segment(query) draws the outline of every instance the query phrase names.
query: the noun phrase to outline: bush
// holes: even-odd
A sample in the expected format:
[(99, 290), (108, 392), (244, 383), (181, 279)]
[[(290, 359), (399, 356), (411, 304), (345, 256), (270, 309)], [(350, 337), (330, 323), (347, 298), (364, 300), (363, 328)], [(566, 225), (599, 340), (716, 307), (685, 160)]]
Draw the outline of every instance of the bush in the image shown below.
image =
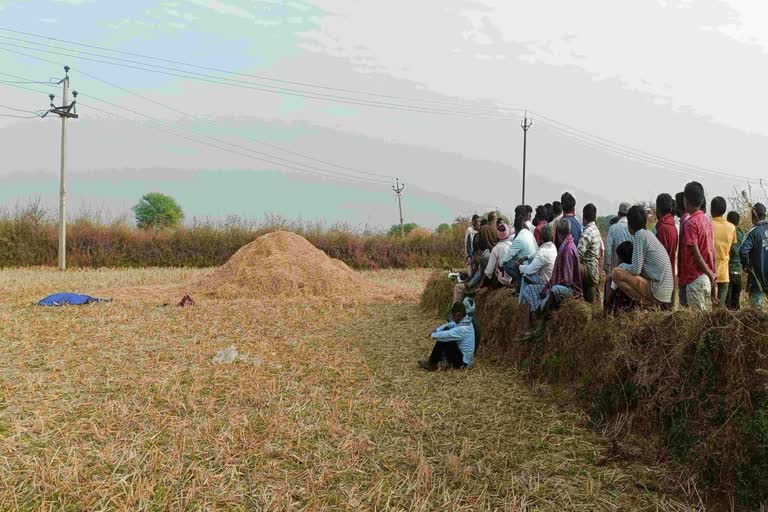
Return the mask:
[[(86, 215), (69, 223), (67, 240), (68, 264), (74, 267), (144, 267), (153, 266), (198, 267), (219, 266), (228, 260), (239, 248), (269, 231), (288, 230), (304, 236), (317, 248), (357, 269), (402, 268), (418, 268), (423, 267), (448, 268), (462, 266), (462, 234), (456, 236), (453, 231), (439, 235), (415, 236), (404, 239), (380, 233), (360, 234), (343, 225), (327, 227), (321, 224), (290, 222), (271, 216), (264, 225), (250, 225), (235, 218), (218, 225), (202, 223), (192, 225), (150, 229), (138, 229), (124, 219), (107, 223)], [(57, 224), (45, 211), (34, 205), (22, 210), (0, 216), (0, 267), (48, 265), (55, 265), (57, 258)]]

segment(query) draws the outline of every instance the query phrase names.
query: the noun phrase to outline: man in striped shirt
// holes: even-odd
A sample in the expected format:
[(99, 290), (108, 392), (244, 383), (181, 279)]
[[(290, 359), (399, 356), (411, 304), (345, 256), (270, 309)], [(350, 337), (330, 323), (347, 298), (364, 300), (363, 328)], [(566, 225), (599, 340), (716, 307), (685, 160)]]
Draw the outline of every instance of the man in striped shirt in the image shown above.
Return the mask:
[(668, 308), (671, 304), (674, 285), (671, 262), (669, 256), (664, 247), (655, 236), (646, 229), (647, 218), (644, 209), (637, 205), (629, 209), (627, 216), (629, 233), (633, 236), (633, 247), (632, 266), (630, 270), (615, 268), (612, 273), (612, 277), (617, 286), (630, 298), (644, 306)]

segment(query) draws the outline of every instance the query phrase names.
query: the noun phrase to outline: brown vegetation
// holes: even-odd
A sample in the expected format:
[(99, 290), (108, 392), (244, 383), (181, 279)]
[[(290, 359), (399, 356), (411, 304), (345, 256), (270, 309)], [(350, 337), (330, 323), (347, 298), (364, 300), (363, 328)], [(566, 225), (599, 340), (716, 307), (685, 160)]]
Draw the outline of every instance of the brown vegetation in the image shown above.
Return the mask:
[[(540, 334), (521, 340), (517, 299), (507, 289), (478, 293), (477, 312), (483, 335), (483, 357), (501, 358), (524, 370), (531, 381), (554, 384), (585, 406), (597, 428), (614, 439), (637, 435), (661, 438), (660, 451), (647, 450), (634, 454), (653, 459), (670, 457), (688, 464), (687, 478), (693, 476), (701, 494), (713, 498), (722, 493), (733, 497), (743, 506), (755, 507), (768, 500), (768, 397), (768, 314), (753, 309), (735, 313), (721, 309), (703, 315), (687, 311), (630, 313), (614, 318), (582, 302), (570, 301), (552, 316)], [(450, 296), (444, 292), (435, 302), (450, 302)], [(425, 297), (442, 288), (435, 283)]]

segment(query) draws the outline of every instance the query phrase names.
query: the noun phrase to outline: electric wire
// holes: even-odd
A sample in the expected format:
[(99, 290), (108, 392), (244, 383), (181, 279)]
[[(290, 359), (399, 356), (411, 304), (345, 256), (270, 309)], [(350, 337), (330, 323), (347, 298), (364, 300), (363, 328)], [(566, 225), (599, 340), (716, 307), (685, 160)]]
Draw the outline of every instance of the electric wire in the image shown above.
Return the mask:
[[(64, 39), (55, 38), (38, 34), (0, 27), (1, 31), (52, 41), (124, 55), (184, 66), (192, 68), (238, 76), (293, 85), (347, 93), (407, 101), (449, 105), (467, 108), (475, 108), (480, 107), (492, 110), (499, 110), (496, 106), (484, 107), (463, 102), (440, 100), (421, 99), (342, 88), (325, 86), (316, 84), (245, 73), (219, 68), (203, 66), (186, 62), (152, 56), (144, 54), (126, 51)], [(59, 46), (46, 45), (25, 39), (6, 36), (0, 36), (3, 38), (40, 46), (47, 46), (57, 48), (62, 48)], [(524, 109), (503, 107), (503, 110), (514, 110), (520, 111)]]
[[(270, 143), (249, 136), (241, 135), (240, 136), (252, 142), (276, 149), (292, 155), (326, 165), (355, 173), (389, 181), (393, 180), (395, 177), (353, 168), (320, 159), (295, 151), (288, 149), (276, 144)], [(178, 109), (159, 101), (153, 99), (131, 90), (88, 73), (78, 68), (77, 71), (83, 75), (99, 82), (140, 98), (190, 119), (200, 122), (211, 122), (203, 118)]]
[[(300, 173), (313, 175), (331, 179), (337, 181), (344, 181), (354, 183), (372, 184), (371, 181), (359, 179), (355, 177), (330, 174), (309, 170), (305, 168), (272, 161), (270, 159), (254, 156), (249, 148), (233, 145), (240, 148), (241, 150), (226, 148), (210, 142), (191, 137), (181, 132), (174, 130), (162, 128), (152, 125), (147, 125), (148, 128), (165, 133), (187, 140), (196, 144), (214, 148), (220, 151), (238, 155), (251, 160), (256, 160), (274, 165), (278, 167), (286, 168)], [(136, 121), (125, 116), (93, 106), (88, 103), (78, 102), (79, 106), (113, 116), (119, 119), (130, 121)], [(99, 101), (106, 101), (93, 97), (89, 98)], [(132, 109), (125, 109), (131, 112)]]
[(463, 117), (479, 119), (509, 120), (519, 118), (506, 115), (496, 115), (479, 112), (468, 112), (407, 105), (368, 100), (357, 98), (350, 98), (334, 95), (290, 89), (208, 75), (183, 70), (167, 71), (160, 69), (151, 69), (145, 66), (160, 66), (150, 65), (136, 66), (101, 60), (63, 52), (46, 50), (8, 43), (0, 42), (0, 50), (51, 63), (56, 62), (5, 47), (19, 48), (54, 55), (63, 56), (120, 67), (203, 82), (245, 89), (336, 103), (377, 108), (387, 110), (412, 112), (445, 116)]

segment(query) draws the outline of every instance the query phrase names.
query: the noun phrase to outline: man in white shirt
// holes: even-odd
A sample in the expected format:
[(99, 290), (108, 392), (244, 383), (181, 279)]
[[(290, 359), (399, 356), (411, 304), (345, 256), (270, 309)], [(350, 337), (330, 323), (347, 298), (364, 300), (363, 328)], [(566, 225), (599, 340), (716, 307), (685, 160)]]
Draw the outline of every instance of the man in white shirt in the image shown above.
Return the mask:
[(486, 285), (489, 281), (493, 281), (496, 274), (496, 270), (500, 269), (500, 262), (505, 256), (511, 245), (511, 241), (509, 239), (510, 231), (507, 225), (501, 222), (497, 227), (498, 242), (491, 252), (488, 264), (485, 270), (485, 281)]
[(551, 225), (547, 225), (542, 230), (541, 236), (543, 242), (534, 256), (529, 263), (519, 265), (518, 271), (521, 275), (521, 281), (519, 295), (522, 298), (525, 287), (531, 284), (547, 285), (552, 275), (555, 261), (557, 257), (557, 249), (552, 241), (554, 230)]
[(515, 234), (512, 243), (505, 256), (500, 263), (500, 266), (503, 270), (503, 275), (498, 278), (502, 284), (508, 285), (513, 281), (520, 285), (520, 275), (517, 269), (521, 260), (525, 261), (534, 256), (538, 249), (538, 245), (532, 231), (528, 230), (524, 225), (524, 217), (518, 216), (515, 220), (514, 228)]

